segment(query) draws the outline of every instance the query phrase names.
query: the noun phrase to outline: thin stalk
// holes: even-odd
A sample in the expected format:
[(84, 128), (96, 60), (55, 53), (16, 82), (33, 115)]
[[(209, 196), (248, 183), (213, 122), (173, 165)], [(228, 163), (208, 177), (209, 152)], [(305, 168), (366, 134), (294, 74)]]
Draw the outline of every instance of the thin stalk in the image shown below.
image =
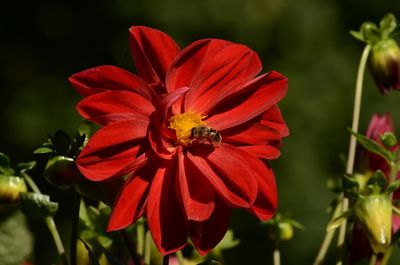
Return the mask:
[(136, 251), (140, 257), (143, 257), (144, 251), (145, 233), (145, 229), (143, 220), (139, 220), (137, 223), (137, 227), (136, 231), (137, 237), (137, 251)]
[(377, 254), (372, 254), (369, 262), (369, 265), (375, 265), (377, 260)]
[(144, 265), (150, 265), (151, 257), (151, 245), (152, 241), (151, 235), (149, 231), (147, 231), (146, 234), (145, 241), (144, 258)]
[(163, 259), (163, 265), (169, 265), (169, 254), (168, 254), (164, 256)]
[(281, 261), (279, 246), (279, 241), (276, 241), (275, 244), (273, 255), (273, 265), (280, 265)]
[(125, 229), (120, 230), (120, 232), (123, 241), (124, 241), (134, 265), (140, 265), (140, 262), (136, 254), (134, 245), (130, 239), (129, 235), (128, 234)]
[[(325, 233), (325, 236), (313, 265), (319, 265), (323, 264), (323, 261), (325, 257), (333, 238), (335, 233), (338, 230), (336, 229), (331, 229)], [(341, 212), (342, 207), (340, 202), (339, 201), (335, 209), (331, 220), (333, 220), (338, 217)]]
[[(63, 265), (69, 265), (64, 246), (56, 226), (53, 218), (51, 217), (46, 217), (44, 220), (53, 238), (58, 253), (61, 259)], [(42, 194), (40, 190), (33, 180), (27, 173), (23, 172), (21, 174), (34, 193)]]
[(60, 257), (63, 265), (68, 265), (68, 262), (64, 247), (59, 234), (56, 226), (54, 221), (52, 217), (46, 217), (45, 220), (45, 222), (53, 237), (53, 239)]
[(185, 265), (185, 261), (183, 255), (181, 251), (177, 251), (176, 254), (176, 255), (178, 262), (179, 265)]
[(81, 196), (75, 190), (74, 193), (73, 204), (72, 223), (71, 232), (70, 253), (70, 261), (71, 265), (76, 265), (77, 263), (77, 259), (76, 261), (77, 255), (77, 240), (78, 236), (79, 220), (79, 216), (81, 200)]
[(390, 259), (394, 249), (394, 245), (391, 245), (390, 247), (384, 255), (380, 264), (381, 265), (387, 265)]
[[(352, 123), (352, 132), (358, 132), (360, 113), (362, 94), (363, 82), (365, 70), (369, 53), (371, 49), (371, 45), (367, 44), (365, 47), (360, 60), (357, 76), (356, 83), (354, 103)], [(357, 141), (354, 135), (351, 135), (348, 156), (346, 168), (346, 172), (349, 176), (353, 173)], [(346, 220), (341, 224), (339, 232), (338, 241), (338, 246), (339, 254), (338, 258), (337, 265), (342, 265), (343, 248), (345, 239), (346, 232), (347, 220)], [(348, 209), (349, 201), (343, 194), (341, 194), (342, 206), (342, 213)]]

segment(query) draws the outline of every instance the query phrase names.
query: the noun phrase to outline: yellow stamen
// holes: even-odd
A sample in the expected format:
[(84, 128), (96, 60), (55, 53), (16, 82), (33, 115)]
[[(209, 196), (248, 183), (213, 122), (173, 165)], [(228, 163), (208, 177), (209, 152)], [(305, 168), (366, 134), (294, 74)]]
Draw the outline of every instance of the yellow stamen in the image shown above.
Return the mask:
[(191, 141), (191, 132), (192, 128), (200, 126), (204, 126), (207, 124), (202, 120), (207, 117), (202, 115), (190, 112), (184, 112), (186, 113), (177, 114), (170, 118), (170, 123), (169, 128), (173, 129), (176, 131), (177, 143), (182, 144), (180, 145), (186, 146), (190, 145)]

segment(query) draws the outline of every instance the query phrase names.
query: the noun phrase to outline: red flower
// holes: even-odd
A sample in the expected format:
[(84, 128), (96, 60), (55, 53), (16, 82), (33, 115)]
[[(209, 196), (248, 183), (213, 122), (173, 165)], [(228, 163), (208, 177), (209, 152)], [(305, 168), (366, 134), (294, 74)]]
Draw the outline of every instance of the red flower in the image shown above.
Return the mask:
[[(78, 168), (90, 180), (98, 181), (128, 175), (129, 177), (114, 204), (108, 230), (117, 230), (128, 226), (142, 216), (146, 216), (153, 239), (162, 254), (174, 252), (186, 246), (188, 235), (200, 253), (204, 254), (213, 248), (222, 238), (228, 227), (232, 207), (244, 208), (263, 220), (269, 219), (274, 214), (277, 204), (277, 192), (273, 172), (263, 160), (277, 158), (282, 137), (288, 136), (288, 130), (276, 105), (284, 96), (287, 90), (287, 78), (274, 71), (255, 77), (261, 71), (261, 63), (256, 53), (245, 46), (217, 39), (207, 39), (196, 41), (183, 50), (165, 33), (146, 27), (131, 27), (130, 32), (130, 46), (139, 76), (113, 66), (100, 66), (73, 75), (70, 80), (75, 89), (85, 97), (76, 107), (82, 116), (103, 126), (90, 140), (77, 159)], [(209, 139), (194, 139), (191, 130), (201, 126), (213, 129), (222, 136), (222, 143)]]

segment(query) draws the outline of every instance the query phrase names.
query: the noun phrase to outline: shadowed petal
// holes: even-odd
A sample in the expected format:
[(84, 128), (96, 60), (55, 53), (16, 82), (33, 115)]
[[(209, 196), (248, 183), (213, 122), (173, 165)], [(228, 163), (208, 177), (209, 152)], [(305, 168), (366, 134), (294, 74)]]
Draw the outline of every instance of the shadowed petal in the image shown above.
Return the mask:
[(180, 148), (177, 153), (178, 155), (178, 173), (176, 177), (177, 185), (180, 189), (181, 198), (186, 214), (187, 219), (197, 221), (203, 221), (209, 218), (214, 209), (215, 205), (215, 192), (211, 185), (204, 175), (197, 171), (192, 169), (188, 164)]
[(126, 181), (113, 206), (112, 214), (111, 214), (107, 230), (110, 231), (119, 230), (124, 228), (135, 222), (139, 218), (141, 217), (144, 211), (144, 206), (146, 202), (151, 180), (155, 173), (155, 161), (152, 161), (152, 166), (148, 166), (144, 167)]
[(130, 42), (132, 54), (136, 68), (140, 76), (150, 84), (156, 84), (160, 82), (164, 82), (166, 73), (171, 64), (178, 54), (180, 49), (173, 39), (169, 36), (161, 31), (143, 26), (135, 26), (130, 28)]
[(219, 198), (216, 198), (216, 205), (214, 210), (212, 214), (208, 220), (201, 222), (189, 221), (189, 228), (191, 240), (196, 249), (199, 251), (200, 255), (205, 255), (211, 250), (221, 241), (225, 234), (229, 226), (231, 214), (231, 209), (224, 201)]
[(77, 107), (78, 111), (83, 117), (87, 119), (103, 125), (107, 125), (111, 123), (132, 118), (148, 120), (150, 115), (155, 109), (151, 103), (140, 95), (126, 91), (108, 91), (89, 96), (78, 103)]
[(84, 176), (91, 180), (98, 181), (106, 179), (111, 177), (118, 173), (127, 166), (134, 162), (137, 155), (140, 149), (140, 144), (142, 143), (147, 132), (148, 121), (136, 119), (117, 122), (102, 128), (94, 134), (80, 154), (77, 160), (77, 166)]
[(242, 146), (238, 147), (238, 148), (247, 152), (259, 158), (261, 158), (271, 160), (278, 158), (280, 155), (280, 150), (277, 148), (273, 146), (269, 145), (253, 145), (249, 146)]
[(148, 223), (153, 239), (159, 251), (164, 255), (175, 252), (181, 249), (186, 245), (188, 236), (187, 229), (187, 225), (182, 208), (181, 204), (179, 200), (175, 183), (174, 178), (175, 169), (173, 163), (177, 161), (168, 161), (158, 168), (151, 185), (147, 203), (147, 211), (146, 209)]
[(289, 130), (284, 121), (279, 108), (276, 104), (262, 114), (261, 121), (260, 121), (262, 124), (267, 126), (277, 131), (282, 136), (280, 137), (285, 137), (289, 135)]
[(135, 75), (123, 69), (113, 66), (106, 65), (97, 67), (82, 71), (73, 75), (68, 79), (77, 92), (83, 96), (88, 96), (93, 94), (110, 90), (123, 90), (135, 92), (148, 100), (152, 100), (152, 92), (151, 90), (144, 81)]
[(256, 145), (260, 145), (265, 144), (270, 141), (278, 141), (282, 138), (278, 131), (270, 127), (260, 123), (256, 123), (253, 121), (249, 121), (251, 122), (245, 123), (240, 125), (221, 132), (225, 143), (226, 142), (235, 143), (239, 143), (249, 145), (253, 144)]
[(211, 127), (217, 130), (222, 130), (236, 126), (252, 119), (263, 113), (269, 109), (282, 99), (286, 93), (287, 89), (287, 78), (276, 72), (273, 71), (268, 74), (262, 76), (235, 93), (220, 103), (207, 120), (207, 124)]

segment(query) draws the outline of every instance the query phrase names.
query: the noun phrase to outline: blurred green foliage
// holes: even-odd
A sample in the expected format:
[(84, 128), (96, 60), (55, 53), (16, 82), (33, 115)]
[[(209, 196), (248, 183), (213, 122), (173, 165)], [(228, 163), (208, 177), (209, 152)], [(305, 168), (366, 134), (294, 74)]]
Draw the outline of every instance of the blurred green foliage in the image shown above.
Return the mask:
[[(297, 233), (293, 240), (282, 245), (282, 264), (311, 264), (321, 242), (329, 217), (325, 210), (334, 196), (326, 189), (326, 181), (329, 176), (341, 174), (343, 170), (338, 153), (346, 153), (349, 137), (346, 127), (350, 126), (356, 70), (363, 46), (348, 34), (350, 29), (358, 29), (363, 20), (378, 21), (387, 12), (392, 12), (400, 19), (400, 2), (396, 0), (379, 1), (375, 0), (324, 0), (156, 0), (152, 1), (138, 0), (93, 1), (61, 0), (55, 1), (44, 0), (40, 1), (8, 1), (2, 4), (0, 19), (0, 114), (1, 126), (0, 149), (11, 157), (13, 161), (27, 161), (33, 159), (32, 151), (47, 139), (46, 133), (54, 133), (59, 127), (71, 133), (79, 126), (80, 119), (74, 108), (80, 97), (72, 89), (67, 80), (71, 74), (90, 67), (106, 64), (115, 65), (134, 71), (128, 47), (128, 28), (132, 25), (145, 25), (157, 28), (168, 33), (183, 47), (195, 40), (208, 37), (221, 38), (248, 45), (258, 52), (264, 64), (264, 71), (275, 69), (289, 77), (289, 93), (280, 105), (291, 132), (290, 137), (285, 140), (281, 158), (272, 162), (279, 186), (279, 208), (285, 212), (290, 211), (294, 217), (307, 227), (306, 231)], [(242, 244), (233, 250), (226, 251), (228, 264), (269, 264), (272, 248), (263, 229), (255, 218), (241, 211), (235, 213), (231, 224)], [(362, 108), (361, 131), (365, 130), (372, 113), (391, 111), (396, 124), (400, 126), (399, 92), (392, 92), (387, 96), (381, 96), (372, 81), (371, 76), (367, 73)], [(48, 253), (54, 251), (44, 227), (35, 223), (32, 227), (36, 234), (41, 234), (40, 245), (36, 244), (37, 264), (45, 264), (52, 258)], [(43, 182), (44, 187), (61, 205), (58, 222), (70, 213), (69, 194), (62, 195)], [(46, 252), (46, 260), (40, 257)], [(41, 177), (38, 170), (36, 177)]]

